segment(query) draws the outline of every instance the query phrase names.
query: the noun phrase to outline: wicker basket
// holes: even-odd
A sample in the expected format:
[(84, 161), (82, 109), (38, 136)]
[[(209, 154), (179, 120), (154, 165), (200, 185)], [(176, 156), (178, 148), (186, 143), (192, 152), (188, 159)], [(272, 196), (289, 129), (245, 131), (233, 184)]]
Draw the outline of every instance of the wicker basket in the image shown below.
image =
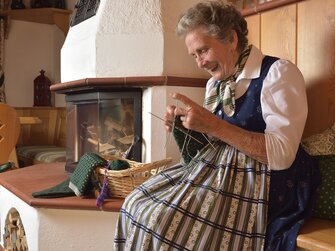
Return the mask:
[[(170, 158), (160, 160), (149, 163), (142, 163), (134, 161), (127, 160), (130, 166), (130, 168), (123, 170), (107, 170), (107, 178), (110, 195), (114, 197), (118, 197), (125, 198), (128, 194), (145, 181), (150, 177), (162, 170), (166, 168), (167, 165), (171, 163), (172, 159)], [(100, 182), (103, 182), (105, 171), (104, 167), (99, 167), (95, 170), (98, 174)], [(104, 156), (107, 160), (111, 160), (120, 159), (120, 157), (112, 156)]]

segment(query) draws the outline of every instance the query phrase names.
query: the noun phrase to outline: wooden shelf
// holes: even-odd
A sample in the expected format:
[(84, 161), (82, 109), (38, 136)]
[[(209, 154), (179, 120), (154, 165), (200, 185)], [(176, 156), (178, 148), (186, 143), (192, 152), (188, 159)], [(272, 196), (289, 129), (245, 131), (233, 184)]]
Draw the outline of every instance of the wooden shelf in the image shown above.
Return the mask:
[(0, 16), (4, 16), (7, 17), (7, 26), (10, 20), (18, 20), (23, 21), (40, 23), (47, 24), (54, 24), (62, 30), (65, 36), (67, 34), (69, 27), (69, 21), (70, 23), (69, 17), (72, 11), (63, 9), (53, 8), (32, 8), (28, 9), (22, 9), (8, 10), (4, 10), (0, 11)]

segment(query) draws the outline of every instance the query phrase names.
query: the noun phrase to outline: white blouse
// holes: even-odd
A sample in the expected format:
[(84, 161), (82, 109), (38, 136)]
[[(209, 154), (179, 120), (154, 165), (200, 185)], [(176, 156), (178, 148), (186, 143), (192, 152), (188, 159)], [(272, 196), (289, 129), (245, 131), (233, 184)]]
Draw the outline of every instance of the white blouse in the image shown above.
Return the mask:
[[(265, 133), (265, 139), (269, 170), (280, 170), (289, 168), (294, 161), (301, 139), (307, 117), (308, 109), (305, 83), (302, 74), (294, 64), (287, 60), (279, 59), (271, 66), (267, 75), (264, 81), (261, 95), (262, 115), (266, 124)], [(259, 77), (260, 73), (262, 60), (264, 56), (257, 48), (253, 46), (249, 57), (243, 70), (236, 81), (236, 98), (241, 97), (246, 91), (252, 79)], [(207, 82), (206, 91), (206, 97), (215, 82), (212, 78)]]

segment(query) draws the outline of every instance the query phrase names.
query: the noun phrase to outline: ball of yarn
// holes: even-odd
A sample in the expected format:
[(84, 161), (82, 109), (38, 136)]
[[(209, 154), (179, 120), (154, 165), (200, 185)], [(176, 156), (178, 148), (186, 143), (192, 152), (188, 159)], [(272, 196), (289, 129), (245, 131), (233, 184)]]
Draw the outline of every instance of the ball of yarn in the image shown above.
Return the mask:
[(125, 160), (121, 160), (117, 159), (118, 160), (112, 160), (109, 165), (109, 169), (112, 170), (122, 170), (130, 168), (130, 167), (129, 163)]

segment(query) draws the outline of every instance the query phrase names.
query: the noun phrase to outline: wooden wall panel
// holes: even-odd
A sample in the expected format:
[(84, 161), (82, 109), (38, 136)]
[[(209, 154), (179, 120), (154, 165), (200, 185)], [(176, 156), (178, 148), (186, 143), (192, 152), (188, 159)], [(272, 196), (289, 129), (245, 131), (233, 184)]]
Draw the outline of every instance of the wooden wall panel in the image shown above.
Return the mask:
[(248, 36), (249, 44), (252, 44), (259, 48), (260, 48), (260, 14), (255, 15), (249, 16), (245, 18), (248, 24)]
[(54, 145), (65, 146), (66, 136), (66, 125), (66, 113), (65, 108), (45, 107), (24, 107), (20, 108), (15, 108), (18, 116), (37, 117), (43, 122), (39, 124), (21, 125), (21, 129), (20, 136), (18, 141), (18, 145)]
[[(297, 65), (302, 72), (305, 79), (309, 105), (309, 113), (303, 137), (318, 133), (333, 125), (335, 121), (335, 0), (306, 0), (298, 3), (285, 6), (259, 14), (247, 17), (250, 33), (249, 35), (251, 43), (257, 44), (264, 54), (274, 55), (279, 57), (288, 59)], [(256, 22), (260, 19), (260, 25)], [(260, 28), (260, 34), (256, 33)]]
[(298, 4), (298, 23), (297, 28), (298, 32), (297, 43), (297, 64), (304, 76), (306, 81), (309, 106), (309, 113), (304, 136), (320, 132), (332, 125), (335, 121), (335, 0), (307, 0)]
[(283, 7), (265, 12), (261, 14), (261, 33), (260, 48), (264, 54), (267, 54), (284, 58), (296, 63), (296, 22), (296, 4), (292, 4)]

